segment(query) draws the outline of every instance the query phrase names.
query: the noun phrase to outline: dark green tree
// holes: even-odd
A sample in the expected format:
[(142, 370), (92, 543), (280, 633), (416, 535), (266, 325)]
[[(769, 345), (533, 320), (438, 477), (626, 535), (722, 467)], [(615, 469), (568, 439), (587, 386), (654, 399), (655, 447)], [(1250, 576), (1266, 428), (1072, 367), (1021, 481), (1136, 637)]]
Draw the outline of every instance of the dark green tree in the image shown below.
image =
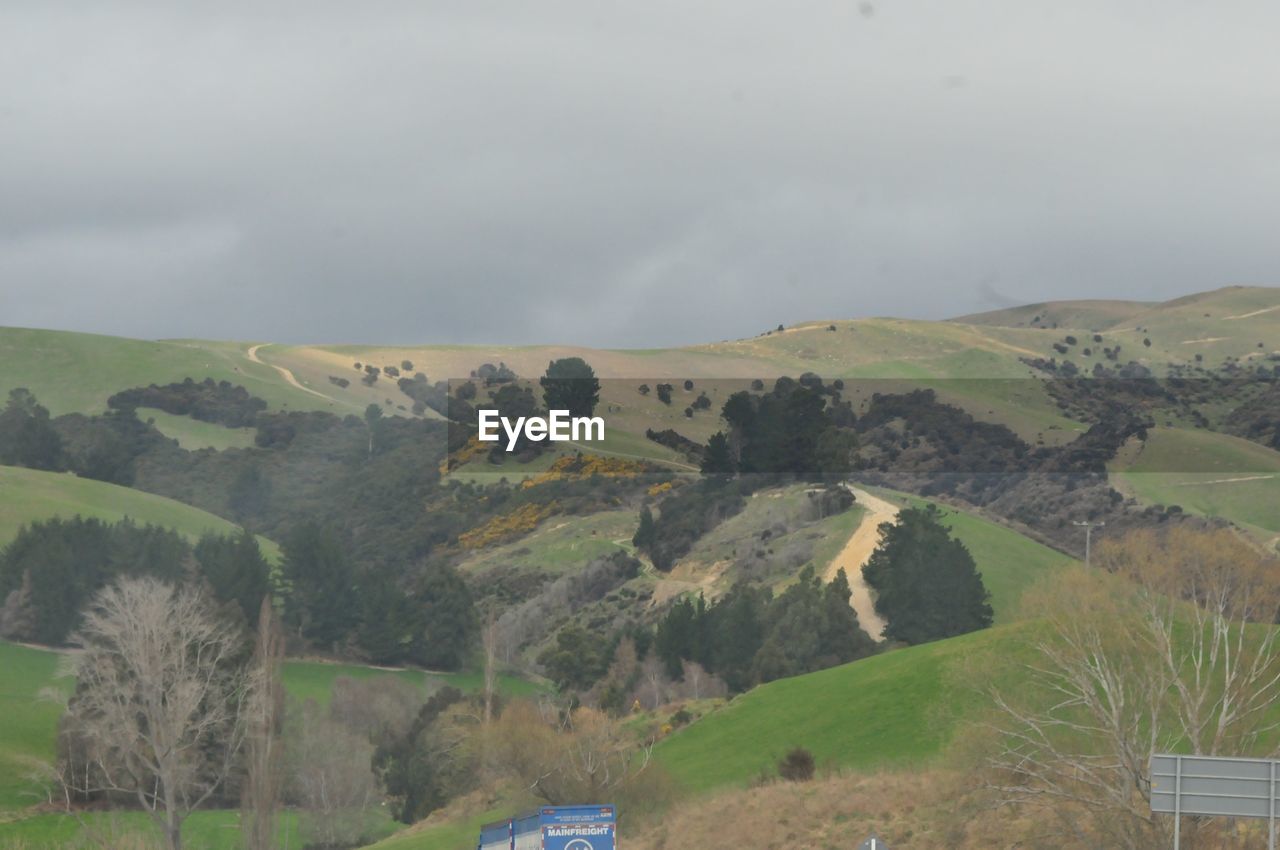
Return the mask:
[(447, 710), (463, 700), (463, 693), (452, 687), (444, 687), (428, 699), (405, 734), (382, 742), (375, 751), (372, 763), (374, 772), (392, 804), (392, 815), (403, 823), (412, 823), (425, 817), (448, 801), (465, 782), (464, 748), (456, 747), (457, 741), (443, 733), (440, 727)]
[(462, 666), (479, 630), (479, 622), (470, 592), (466, 583), (453, 568), (443, 564), (430, 564), (426, 569), (412, 598), (420, 619), (421, 629), (412, 647), (412, 660), (430, 669), (457, 670)]
[(593, 369), (580, 357), (569, 357), (550, 362), (545, 374), (540, 380), (543, 391), (543, 398), (548, 410), (568, 410), (571, 416), (591, 416), (598, 402), (600, 386)]
[(285, 540), (282, 574), (287, 584), (286, 615), (289, 621), (304, 637), (327, 649), (331, 649), (347, 638), (359, 620), (361, 610), (358, 599), (354, 568), (345, 547), (333, 532), (308, 522), (296, 528)]
[(250, 462), (237, 473), (228, 490), (227, 505), (236, 521), (242, 524), (249, 524), (261, 521), (268, 511), (271, 490), (270, 482), (257, 462)]
[(727, 437), (721, 432), (717, 432), (710, 437), (701, 465), (701, 472), (709, 474), (732, 474), (735, 470), (735, 465)]
[(651, 510), (647, 505), (641, 508), (638, 527), (633, 537), (632, 543), (638, 549), (646, 551), (650, 548), (655, 538), (655, 523)]
[(262, 553), (255, 537), (242, 528), (238, 534), (227, 536), (208, 534), (201, 537), (193, 551), (202, 576), (209, 584), (218, 600), (236, 604), (243, 613), (248, 624), (256, 627), (262, 600), (271, 590), (270, 567)]
[(22, 466), (36, 469), (51, 470), (60, 468), (63, 442), (51, 423), (49, 411), (37, 402), (36, 397), (25, 388), (16, 388), (9, 392), (7, 404), (0, 414), (0, 464)]
[(611, 659), (609, 644), (597, 635), (577, 625), (564, 626), (557, 634), (555, 644), (542, 652), (537, 659), (561, 691), (575, 691), (584, 690), (606, 673)]
[(990, 626), (993, 615), (988, 593), (972, 556), (963, 543), (953, 538), (942, 521), (943, 515), (934, 504), (921, 508), (910, 508), (900, 512), (896, 524), (881, 526), (879, 544), (863, 571), (864, 578), (877, 592), (876, 609), (887, 621), (886, 638), (916, 644), (961, 634)]
[(421, 630), (422, 615), (410, 598), (386, 577), (370, 576), (362, 584), (361, 592), (362, 614), (357, 640), (360, 646), (376, 664), (398, 664), (408, 659)]

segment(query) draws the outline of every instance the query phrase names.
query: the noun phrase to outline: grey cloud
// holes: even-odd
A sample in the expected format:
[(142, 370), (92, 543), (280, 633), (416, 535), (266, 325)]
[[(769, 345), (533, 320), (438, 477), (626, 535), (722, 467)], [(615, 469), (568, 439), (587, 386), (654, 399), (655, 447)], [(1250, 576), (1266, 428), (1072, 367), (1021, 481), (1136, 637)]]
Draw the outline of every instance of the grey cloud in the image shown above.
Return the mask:
[(1224, 284), (1276, 282), (1273, 222), (1279, 219), (1280, 61), (1271, 46), (1280, 11), (1264, 2), (1219, 7), (1188, 0), (1123, 3), (898, 2), (781, 4), (722, 0), (634, 4), (426, 2), (176, 5), (105, 1), (87, 5), (8, 3), (0, 14), (0, 322), (151, 336), (209, 336), (293, 341), (540, 342), (646, 346), (750, 335), (780, 322), (886, 313), (934, 318), (990, 307), (989, 289), (1021, 302), (1067, 297), (1163, 298)]

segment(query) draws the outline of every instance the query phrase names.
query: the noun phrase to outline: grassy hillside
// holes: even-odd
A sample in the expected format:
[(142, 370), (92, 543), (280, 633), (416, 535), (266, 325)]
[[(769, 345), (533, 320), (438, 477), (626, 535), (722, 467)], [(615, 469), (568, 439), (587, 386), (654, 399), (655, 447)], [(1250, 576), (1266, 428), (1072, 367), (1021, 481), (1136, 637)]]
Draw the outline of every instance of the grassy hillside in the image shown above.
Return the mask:
[[(149, 523), (174, 529), (193, 540), (208, 532), (228, 534), (236, 530), (236, 525), (217, 516), (173, 500), (125, 487), (78, 477), (68, 473), (54, 473), (0, 466), (0, 546), (7, 544), (24, 524), (57, 516), (69, 518), (77, 515), (114, 522), (128, 517), (140, 523)], [(279, 548), (266, 538), (258, 538), (265, 554), (273, 560), (278, 560)]]
[(29, 806), (39, 801), (35, 784), (28, 779), (39, 763), (47, 763), (53, 758), (56, 726), (61, 710), (57, 702), (41, 700), (38, 695), (43, 688), (60, 685), (55, 677), (58, 661), (57, 653), (0, 642), (0, 717), (5, 718), (0, 725), (0, 812)]
[(326, 409), (330, 403), (292, 386), (270, 365), (252, 362), (247, 356), (248, 344), (195, 340), (149, 341), (90, 334), (22, 328), (0, 328), (0, 394), (14, 387), (28, 387), (54, 415), (70, 412), (99, 412), (105, 409), (108, 396), (124, 388), (208, 377), (243, 385), (253, 394), (265, 399), (273, 408)]
[[(1159, 370), (1168, 362), (1192, 362), (1197, 353), (1212, 367), (1227, 357), (1254, 358), (1280, 349), (1280, 288), (1228, 288), (1157, 304), (1094, 301), (1045, 303), (941, 322), (881, 318), (811, 322), (746, 338), (671, 349), (608, 350), (561, 346), (472, 346), (284, 345), (190, 340), (146, 341), (54, 331), (0, 328), (0, 391), (27, 385), (55, 413), (102, 410), (108, 395), (126, 387), (208, 376), (241, 384), (275, 409), (316, 409), (355, 414), (374, 402), (390, 413), (409, 414), (410, 402), (385, 375), (371, 387), (360, 383), (356, 363), (425, 373), (431, 381), (467, 376), (483, 362), (504, 362), (525, 378), (537, 378), (553, 358), (583, 356), (603, 380), (600, 411), (609, 419), (608, 440), (600, 452), (678, 462), (678, 456), (644, 438), (645, 428), (672, 428), (701, 443), (721, 426), (717, 413), (726, 396), (749, 381), (812, 371), (826, 378), (870, 381), (847, 392), (856, 399), (874, 392), (928, 386), (981, 419), (1005, 423), (1030, 442), (1062, 443), (1080, 430), (1080, 424), (1064, 418), (1020, 357), (1068, 358), (1086, 371), (1102, 358), (1101, 347), (1121, 345), (1121, 361), (1133, 359)], [(188, 447), (243, 445), (248, 435), (178, 417), (155, 416), (159, 428)], [(636, 392), (640, 383), (673, 382), (677, 390), (670, 406)], [(703, 391), (713, 401), (711, 410), (686, 417), (683, 410)], [(1065, 356), (1052, 348), (1070, 335), (1078, 339)], [(347, 388), (334, 385), (329, 377), (347, 378)], [(693, 392), (682, 389), (685, 378), (695, 382)]]
[(1228, 435), (1202, 430), (1157, 427), (1151, 430), (1146, 441), (1127, 446), (1111, 465), (1112, 479), (1116, 486), (1148, 503), (1180, 506), (1189, 513), (1226, 518), (1268, 537), (1280, 532), (1280, 516), (1274, 507), (1280, 503), (1280, 454), (1261, 445)]
[(483, 573), (495, 569), (510, 569), (518, 571), (545, 573), (559, 573), (579, 567), (596, 557), (610, 554), (621, 548), (631, 551), (630, 543), (638, 522), (638, 511), (628, 509), (602, 512), (584, 517), (553, 517), (545, 521), (533, 532), (511, 543), (481, 549), (462, 562), (460, 570), (468, 574)]
[[(1056, 570), (1075, 563), (1073, 558), (1041, 544), (1010, 529), (976, 515), (944, 505), (938, 505), (943, 515), (943, 522), (957, 539), (963, 542), (972, 554), (985, 585), (991, 594), (991, 602), (997, 624), (1010, 622), (1017, 618), (1019, 601), (1024, 591)], [(880, 497), (899, 504), (919, 507), (927, 504), (927, 500), (874, 487)]]
[(1025, 648), (1033, 624), (1024, 623), (999, 627), (930, 644), (894, 651), (831, 669), (761, 685), (658, 744), (656, 758), (688, 789), (700, 791), (731, 784), (744, 784), (770, 769), (785, 751), (798, 745), (808, 748), (822, 764), (863, 768), (920, 763), (938, 755), (966, 718), (982, 704), (982, 696), (963, 685), (962, 666), (993, 652), (1005, 656)]

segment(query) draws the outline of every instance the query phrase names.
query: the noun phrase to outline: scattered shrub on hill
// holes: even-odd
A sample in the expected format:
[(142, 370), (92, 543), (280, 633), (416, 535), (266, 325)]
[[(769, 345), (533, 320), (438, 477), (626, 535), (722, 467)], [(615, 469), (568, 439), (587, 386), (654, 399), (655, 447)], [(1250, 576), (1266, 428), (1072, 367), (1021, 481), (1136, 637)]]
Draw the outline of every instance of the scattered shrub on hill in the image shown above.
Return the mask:
[(414, 369), (414, 365), (411, 361), (406, 359), (401, 361), (400, 368), (406, 372), (412, 372)]
[(813, 754), (808, 750), (802, 747), (795, 747), (789, 751), (778, 763), (777, 767), (779, 776), (787, 781), (796, 782), (808, 782), (814, 777), (816, 764)]
[(262, 399), (251, 395), (243, 386), (233, 385), (225, 380), (215, 382), (211, 377), (199, 382), (187, 377), (184, 381), (163, 386), (153, 385), (124, 390), (109, 397), (107, 403), (109, 408), (118, 410), (141, 407), (156, 408), (175, 415), (189, 415), (194, 419), (221, 424), (228, 427), (245, 427), (253, 425), (258, 414), (266, 409), (267, 403)]
[(665, 383), (659, 383), (656, 388), (657, 396), (662, 403), (668, 405), (671, 403), (673, 388), (671, 384)]
[(518, 376), (505, 363), (501, 362), (496, 366), (490, 363), (484, 363), (471, 373), (471, 377), (480, 379), (487, 386), (512, 382), (516, 380)]
[(348, 378), (341, 377), (330, 375), (328, 379), (330, 383), (344, 389), (350, 386), (350, 382)]
[(693, 462), (699, 462), (704, 452), (704, 446), (680, 434), (673, 429), (666, 429), (659, 431), (652, 429), (646, 429), (645, 438), (677, 451)]
[(396, 378), (400, 377), (400, 372), (399, 368), (393, 365), (387, 365), (383, 367), (383, 373), (389, 377)]
[(646, 396), (650, 393), (651, 389), (647, 383), (641, 383), (637, 389), (637, 390), (642, 396)]

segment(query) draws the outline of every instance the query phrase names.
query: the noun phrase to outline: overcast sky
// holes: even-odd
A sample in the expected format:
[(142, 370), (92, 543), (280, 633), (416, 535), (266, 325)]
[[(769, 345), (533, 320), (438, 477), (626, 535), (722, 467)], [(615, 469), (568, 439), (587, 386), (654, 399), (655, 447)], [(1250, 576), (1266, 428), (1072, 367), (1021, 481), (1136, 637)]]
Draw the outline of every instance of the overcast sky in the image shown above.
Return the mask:
[(1229, 284), (1280, 284), (1280, 53), (1277, 3), (1145, 0), (804, 0), (790, 3), (747, 0), (512, 0), (160, 3), (106, 0), (83, 3), (11, 0), (0, 6), (0, 323), (155, 337), (194, 336), (303, 342), (561, 342), (640, 347), (748, 336), (781, 322), (874, 315), (938, 318), (1017, 302), (1086, 297), (1161, 299)]

